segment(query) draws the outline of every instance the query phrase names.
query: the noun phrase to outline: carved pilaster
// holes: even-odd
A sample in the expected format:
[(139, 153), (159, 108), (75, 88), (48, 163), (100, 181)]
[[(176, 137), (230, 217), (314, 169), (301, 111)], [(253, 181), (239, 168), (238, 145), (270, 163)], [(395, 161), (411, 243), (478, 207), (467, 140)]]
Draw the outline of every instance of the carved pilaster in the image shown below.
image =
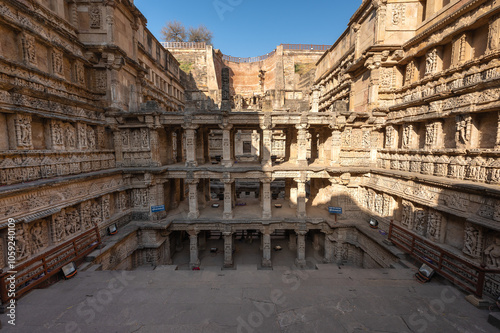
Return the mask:
[(189, 205), (189, 209), (188, 218), (191, 219), (195, 219), (199, 217), (198, 197), (197, 188), (199, 180), (197, 179), (189, 179), (185, 181), (188, 185), (189, 195), (188, 193), (189, 199), (188, 203)]
[(307, 216), (306, 211), (306, 179), (302, 178), (297, 178), (293, 180), (297, 183), (297, 217), (301, 218), (305, 218)]
[(262, 187), (263, 191), (262, 196), (262, 208), (263, 206), (262, 215), (263, 219), (269, 219), (272, 217), (271, 196), (271, 179), (262, 179)]
[(200, 263), (199, 257), (198, 242), (198, 231), (196, 230), (190, 230), (188, 231), (190, 242), (190, 268), (199, 267)]
[(307, 166), (308, 164), (307, 158), (307, 154), (309, 142), (307, 137), (309, 125), (303, 124), (299, 124), (301, 125), (296, 125), (297, 133), (297, 165), (302, 166)]
[(196, 158), (196, 130), (199, 126), (190, 126), (184, 128), (185, 132), (186, 146), (186, 166), (191, 167), (196, 167), (198, 164)]
[(225, 268), (229, 268), (233, 266), (233, 233), (231, 232), (223, 232), (224, 240), (224, 266)]
[(232, 219), (233, 217), (233, 189), (234, 179), (231, 179), (231, 178), (229, 174), (225, 174), (223, 179), (222, 180), (224, 184), (224, 207), (223, 218), (226, 219)]
[(233, 165), (232, 152), (233, 146), (232, 148), (231, 135), (231, 130), (233, 126), (231, 125), (226, 124), (225, 126), (220, 126), (223, 131), (222, 144), (223, 155), (222, 158), (222, 165), (226, 167), (230, 167)]
[(296, 230), (297, 238), (297, 253), (296, 264), (299, 266), (303, 266), (306, 264), (305, 255), (305, 245), (306, 247), (305, 240), (305, 236), (308, 232), (304, 230), (298, 230), (297, 232)]
[(262, 266), (265, 267), (270, 267), (272, 266), (271, 257), (271, 236), (269, 231), (265, 230), (262, 235), (263, 239), (262, 240), (262, 249), (263, 253), (262, 256)]

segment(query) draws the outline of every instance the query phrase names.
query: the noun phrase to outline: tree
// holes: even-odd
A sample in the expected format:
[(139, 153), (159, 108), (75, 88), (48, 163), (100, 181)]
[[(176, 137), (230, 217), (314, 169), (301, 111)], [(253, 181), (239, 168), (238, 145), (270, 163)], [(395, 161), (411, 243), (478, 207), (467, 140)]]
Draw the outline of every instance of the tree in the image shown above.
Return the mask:
[(189, 38), (188, 41), (191, 42), (205, 42), (205, 43), (210, 45), (212, 42), (213, 35), (211, 31), (204, 25), (200, 25), (196, 28), (190, 27), (189, 30), (188, 34)]
[(161, 31), (162, 36), (164, 41), (169, 42), (204, 42), (207, 44), (211, 45), (213, 36), (212, 32), (204, 25), (200, 25), (196, 28), (190, 26), (187, 33), (185, 26), (181, 22), (173, 20), (175, 21), (168, 21)]
[(175, 21), (170, 21), (166, 23), (166, 25), (162, 28), (161, 33), (163, 37), (163, 39), (167, 42), (184, 42), (186, 39), (186, 30), (184, 26), (181, 22), (174, 20)]

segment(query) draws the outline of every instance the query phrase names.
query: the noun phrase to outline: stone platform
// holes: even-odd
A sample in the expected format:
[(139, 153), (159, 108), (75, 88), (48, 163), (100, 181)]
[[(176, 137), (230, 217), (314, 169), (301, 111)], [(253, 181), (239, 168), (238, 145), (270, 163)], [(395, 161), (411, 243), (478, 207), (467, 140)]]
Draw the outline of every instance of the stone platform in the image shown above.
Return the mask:
[(176, 266), (160, 266), (153, 270), (152, 266), (144, 266), (135, 271), (106, 271), (80, 272), (71, 280), (63, 281), (43, 290), (35, 290), (18, 302), (16, 327), (8, 326), (6, 315), (0, 316), (5, 332), (218, 332), (393, 332), (397, 333), (410, 332), (499, 332), (488, 323), (488, 311), (477, 309), (468, 303), (457, 289), (438, 280), (422, 285), (413, 280), (413, 269), (383, 269), (375, 270), (341, 267), (334, 265), (318, 265), (318, 270), (299, 270), (283, 266), (276, 266), (271, 270), (258, 270), (256, 265), (240, 265), (234, 270), (222, 270), (218, 267), (207, 267), (200, 271), (176, 270)]

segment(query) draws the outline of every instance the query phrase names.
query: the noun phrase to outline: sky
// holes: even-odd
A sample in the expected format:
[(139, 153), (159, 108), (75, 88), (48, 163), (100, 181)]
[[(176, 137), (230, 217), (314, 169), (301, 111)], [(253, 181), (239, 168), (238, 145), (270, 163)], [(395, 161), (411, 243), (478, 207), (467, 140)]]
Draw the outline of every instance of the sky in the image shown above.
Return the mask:
[(155, 36), (158, 40), (163, 41), (160, 32), (165, 23), (172, 20), (180, 21), (187, 27), (192, 26), (196, 27), (203, 24), (214, 33), (213, 43), (214, 47), (221, 50), (223, 54), (238, 57), (253, 57), (266, 54), (274, 50), (278, 44), (333, 44), (346, 28), (350, 18), (361, 4), (362, 0), (316, 0), (302, 1), (292, 0), (286, 1), (268, 0), (135, 0), (134, 3), (148, 20), (147, 27)]

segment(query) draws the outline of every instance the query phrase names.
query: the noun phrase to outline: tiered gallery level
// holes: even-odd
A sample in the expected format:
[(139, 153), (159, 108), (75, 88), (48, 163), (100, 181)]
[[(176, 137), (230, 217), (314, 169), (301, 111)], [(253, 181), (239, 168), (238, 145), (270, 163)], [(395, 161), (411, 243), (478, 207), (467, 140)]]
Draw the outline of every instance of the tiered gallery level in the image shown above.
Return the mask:
[[(368, 268), (389, 267), (399, 261), (396, 248), (381, 242), (388, 237), (368, 227), (373, 218), (400, 249), (433, 262), (437, 270), (477, 296), (500, 294), (500, 93), (500, 2), (481, 0), (365, 0), (351, 18), (346, 30), (332, 46), (282, 44), (266, 56), (250, 59), (229, 57), (203, 43), (159, 43), (146, 27), (146, 19), (129, 0), (99, 1), (5, 0), (0, 3), (0, 266), (7, 272), (9, 219), (15, 219), (17, 268), (25, 274), (18, 279), (19, 290), (59, 268), (67, 257), (66, 246), (95, 232), (95, 239), (73, 249), (74, 258), (85, 256), (101, 269), (131, 269), (144, 264), (175, 264), (176, 254), (188, 247), (190, 267), (204, 266), (199, 254), (215, 236), (221, 243), (224, 267), (234, 267), (236, 240), (258, 238), (259, 267), (273, 267), (273, 247), (285, 241), (298, 266), (307, 265), (307, 250), (314, 249), (325, 263), (346, 263)], [(103, 236), (105, 248), (88, 256)], [(107, 237), (108, 227), (117, 224), (119, 234)], [(343, 214), (329, 213), (334, 207)]]

